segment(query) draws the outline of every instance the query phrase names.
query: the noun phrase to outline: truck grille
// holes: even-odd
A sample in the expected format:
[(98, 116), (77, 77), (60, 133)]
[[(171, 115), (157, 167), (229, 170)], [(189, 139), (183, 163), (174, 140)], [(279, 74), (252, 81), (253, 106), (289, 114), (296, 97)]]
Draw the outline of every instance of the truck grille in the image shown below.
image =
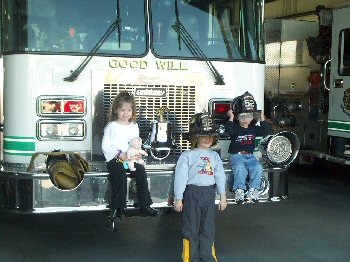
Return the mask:
[[(183, 133), (188, 132), (189, 128), (189, 118), (195, 114), (195, 95), (196, 93), (195, 86), (156, 85), (134, 85), (112, 84), (104, 84), (103, 99), (104, 118), (106, 122), (111, 103), (115, 96), (121, 91), (125, 90), (135, 95), (137, 113), (140, 135), (144, 142), (147, 139), (150, 129), (152, 121), (157, 119), (156, 110), (164, 106), (168, 108), (169, 112), (164, 114), (165, 119), (172, 123), (173, 134), (177, 148), (173, 149), (171, 152), (172, 155), (177, 155), (190, 148), (189, 142), (183, 138)], [(153, 91), (159, 92), (155, 94)]]

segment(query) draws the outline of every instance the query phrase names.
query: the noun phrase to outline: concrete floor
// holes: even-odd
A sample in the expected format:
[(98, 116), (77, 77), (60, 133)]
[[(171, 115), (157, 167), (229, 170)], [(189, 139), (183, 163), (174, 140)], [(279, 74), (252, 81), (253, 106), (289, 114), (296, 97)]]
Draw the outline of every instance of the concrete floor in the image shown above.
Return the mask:
[[(308, 166), (310, 167), (292, 167), (289, 176), (289, 200), (271, 203), (247, 204), (240, 206), (229, 206), (225, 212), (216, 215), (216, 246), (219, 262), (268, 262), (323, 261), (327, 262), (342, 261), (349, 261), (350, 253), (350, 172), (332, 167), (327, 169)], [(16, 215), (0, 212), (0, 261), (36, 261), (64, 262), (75, 261), (116, 261), (169, 262), (181, 261), (181, 217), (178, 213), (163, 214), (156, 218), (146, 218), (136, 217), (125, 219), (118, 226), (117, 232), (112, 233), (105, 230), (106, 212), (46, 215)]]

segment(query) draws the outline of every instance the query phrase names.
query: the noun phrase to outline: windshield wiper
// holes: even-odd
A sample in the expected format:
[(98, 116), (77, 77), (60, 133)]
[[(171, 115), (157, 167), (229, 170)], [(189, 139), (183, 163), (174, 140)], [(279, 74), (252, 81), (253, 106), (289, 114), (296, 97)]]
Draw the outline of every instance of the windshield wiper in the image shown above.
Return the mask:
[(72, 82), (76, 80), (80, 74), (84, 69), (102, 45), (114, 30), (118, 27), (118, 32), (119, 38), (118, 36), (119, 45), (120, 47), (120, 28), (121, 20), (119, 17), (119, 9), (117, 13), (117, 18), (110, 26), (105, 33), (96, 44), (92, 49), (87, 56), (79, 66), (73, 71), (71, 71), (71, 74), (67, 77), (63, 78), (63, 81)]
[(214, 83), (217, 85), (225, 85), (225, 83), (223, 77), (217, 70), (199, 46), (188, 31), (186, 29), (179, 19), (178, 0), (176, 0), (175, 3), (175, 9), (176, 21), (172, 26), (172, 27), (177, 33), (179, 46), (179, 50), (181, 50), (180, 39), (182, 40), (193, 55), (198, 58), (202, 58), (206, 63), (208, 67), (213, 74), (216, 80)]

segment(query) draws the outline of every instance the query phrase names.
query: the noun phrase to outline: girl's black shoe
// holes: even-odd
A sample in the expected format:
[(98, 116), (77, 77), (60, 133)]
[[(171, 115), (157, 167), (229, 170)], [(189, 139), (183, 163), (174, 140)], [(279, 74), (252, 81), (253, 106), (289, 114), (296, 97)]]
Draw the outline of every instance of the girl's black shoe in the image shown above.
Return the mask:
[(158, 210), (153, 208), (149, 206), (143, 206), (145, 207), (140, 207), (141, 215), (145, 216), (156, 217), (159, 213), (159, 211)]

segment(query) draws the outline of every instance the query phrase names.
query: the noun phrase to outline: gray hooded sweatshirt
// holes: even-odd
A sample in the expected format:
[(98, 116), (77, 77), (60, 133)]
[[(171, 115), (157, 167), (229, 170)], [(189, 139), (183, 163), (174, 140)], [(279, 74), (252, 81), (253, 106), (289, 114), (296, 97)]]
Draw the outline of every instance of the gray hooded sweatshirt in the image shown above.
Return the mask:
[(224, 171), (222, 162), (218, 153), (212, 150), (208, 149), (205, 150), (196, 148), (195, 149), (183, 152), (179, 158), (176, 167), (175, 171), (174, 190), (175, 199), (179, 200), (183, 199), (183, 194), (185, 190), (187, 185), (208, 186), (216, 184), (217, 193), (221, 195), (221, 194), (225, 194), (225, 190), (226, 176)]

